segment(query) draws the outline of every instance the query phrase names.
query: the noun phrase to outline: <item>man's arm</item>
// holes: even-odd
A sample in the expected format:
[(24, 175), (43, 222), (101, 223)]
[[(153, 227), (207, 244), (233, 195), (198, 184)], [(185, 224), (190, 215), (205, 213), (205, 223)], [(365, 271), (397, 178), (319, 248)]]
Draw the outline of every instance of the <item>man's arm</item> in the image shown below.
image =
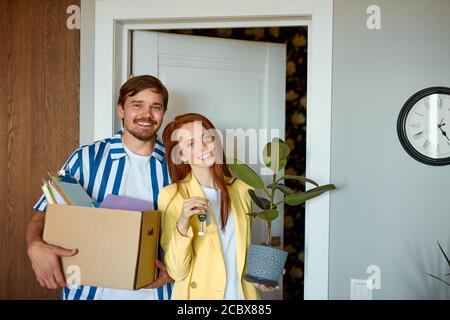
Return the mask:
[(31, 243), (35, 241), (42, 241), (42, 235), (44, 227), (45, 220), (45, 216), (43, 213), (39, 212), (34, 214), (32, 219), (28, 227), (26, 236), (27, 240), (27, 244), (29, 247)]
[(28, 227), (26, 237), (28, 248), (28, 255), (37, 279), (41, 286), (50, 289), (55, 289), (67, 286), (62, 271), (60, 257), (66, 257), (75, 255), (78, 251), (75, 249), (69, 250), (48, 244), (43, 241), (42, 238), (45, 220), (45, 214), (40, 212), (35, 213)]

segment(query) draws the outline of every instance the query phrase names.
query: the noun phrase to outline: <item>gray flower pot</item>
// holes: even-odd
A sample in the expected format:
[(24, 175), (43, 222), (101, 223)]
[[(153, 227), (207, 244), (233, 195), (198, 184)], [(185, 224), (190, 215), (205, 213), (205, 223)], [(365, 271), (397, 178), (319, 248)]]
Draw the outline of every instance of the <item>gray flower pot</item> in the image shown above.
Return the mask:
[(282, 274), (288, 253), (282, 250), (263, 245), (250, 245), (248, 249), (247, 258), (247, 266), (246, 273), (243, 278), (249, 282), (261, 284), (269, 286), (277, 286), (279, 277)]

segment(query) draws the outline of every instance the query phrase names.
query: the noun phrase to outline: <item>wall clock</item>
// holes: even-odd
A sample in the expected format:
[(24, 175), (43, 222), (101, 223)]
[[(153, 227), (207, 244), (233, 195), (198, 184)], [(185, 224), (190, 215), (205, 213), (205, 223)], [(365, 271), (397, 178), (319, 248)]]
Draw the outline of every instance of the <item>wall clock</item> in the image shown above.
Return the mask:
[(398, 136), (403, 147), (411, 157), (420, 162), (429, 165), (440, 166), (450, 164), (450, 88), (444, 87), (431, 87), (422, 90), (416, 93), (409, 98), (403, 106), (400, 112), (397, 123), (397, 130)]

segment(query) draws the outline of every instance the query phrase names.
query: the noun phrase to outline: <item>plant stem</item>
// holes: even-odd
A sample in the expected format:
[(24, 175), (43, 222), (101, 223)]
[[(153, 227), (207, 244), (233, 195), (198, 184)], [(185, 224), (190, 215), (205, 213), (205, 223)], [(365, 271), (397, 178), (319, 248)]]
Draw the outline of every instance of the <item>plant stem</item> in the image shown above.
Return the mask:
[(271, 221), (268, 221), (267, 224), (266, 235), (266, 239), (265, 244), (266, 246), (270, 246), (270, 241), (271, 243), (270, 239), (271, 229)]
[(276, 178), (276, 173), (274, 173), (272, 180), (272, 185), (270, 197), (270, 209), (273, 209), (273, 205), (275, 190), (276, 190), (275, 186), (276, 188), (276, 182), (275, 184)]
[[(276, 178), (276, 173), (273, 174), (272, 183), (271, 194), (269, 195), (270, 197), (270, 210), (272, 210), (274, 206), (274, 196), (276, 188), (275, 189), (276, 183), (275, 184)], [(267, 221), (266, 236), (266, 240), (265, 242), (266, 246), (269, 246), (271, 241), (270, 242), (271, 228), (271, 221)]]

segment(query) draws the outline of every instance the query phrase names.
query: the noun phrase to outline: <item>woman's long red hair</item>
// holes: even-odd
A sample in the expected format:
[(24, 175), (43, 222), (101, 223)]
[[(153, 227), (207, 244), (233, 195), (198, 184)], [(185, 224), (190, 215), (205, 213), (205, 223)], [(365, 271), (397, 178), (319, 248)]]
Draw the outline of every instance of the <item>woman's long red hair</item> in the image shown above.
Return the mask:
[[(171, 138), (175, 130), (179, 129), (185, 124), (193, 122), (200, 121), (203, 127), (207, 130), (215, 128), (211, 122), (204, 116), (196, 113), (186, 113), (188, 114), (179, 115), (165, 127), (162, 138), (165, 146), (169, 173), (172, 183), (176, 183), (179, 191), (180, 186), (179, 184), (191, 171), (190, 165), (186, 163), (179, 163), (178, 158), (175, 163), (172, 154), (174, 149), (179, 142)], [(227, 183), (224, 177), (232, 178), (231, 172), (226, 164), (224, 152), (222, 150), (222, 163), (215, 163), (212, 168), (214, 183), (219, 188), (221, 197), (221, 226), (223, 230), (227, 224), (229, 210), (231, 209), (231, 202), (229, 193), (227, 187)], [(216, 135), (215, 144), (220, 146), (219, 151), (224, 149)], [(216, 146), (216, 153), (218, 150)]]

